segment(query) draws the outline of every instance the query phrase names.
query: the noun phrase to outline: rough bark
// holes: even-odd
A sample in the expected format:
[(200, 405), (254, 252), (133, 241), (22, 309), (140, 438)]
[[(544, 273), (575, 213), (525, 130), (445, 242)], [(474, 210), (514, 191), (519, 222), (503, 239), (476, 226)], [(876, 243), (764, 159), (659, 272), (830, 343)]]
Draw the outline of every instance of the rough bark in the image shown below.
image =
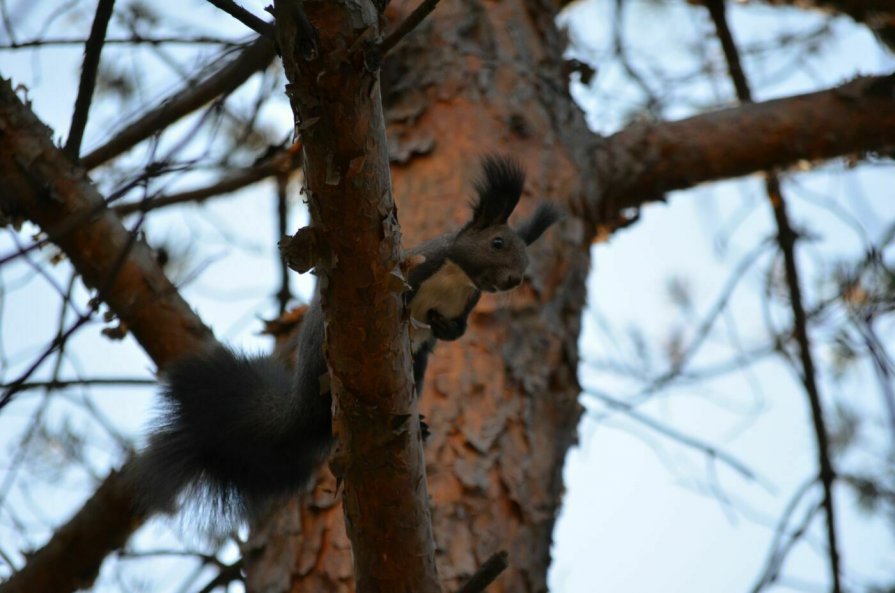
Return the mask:
[[(325, 346), (333, 404), (333, 432), (339, 444), (329, 463), (340, 481), (347, 531), (352, 544), (356, 590), (363, 592), (439, 593), (418, 411), (411, 374), (411, 359), (404, 303), (405, 282), (402, 270), (401, 234), (391, 190), (387, 142), (379, 88), (379, 14), (368, 0), (344, 0), (325, 2), (278, 0), (275, 6), (277, 30), (295, 120), (303, 145), (303, 174), (315, 240), (322, 253), (316, 264), (319, 294), (325, 318)], [(317, 48), (309, 53), (304, 15), (316, 30)]]
[[(446, 590), (455, 590), (493, 553), (506, 548), (511, 566), (488, 591), (544, 591), (552, 528), (561, 490), (561, 469), (565, 451), (573, 441), (579, 413), (576, 346), (591, 235), (584, 225), (570, 218), (535, 245), (529, 283), (509, 296), (485, 297), (471, 317), (469, 331), (457, 344), (440, 343), (430, 364), (421, 405), (434, 434), (426, 444), (439, 571)], [(467, 205), (479, 154), (495, 150), (512, 153), (527, 166), (529, 178), (520, 211), (529, 211), (540, 198), (567, 202), (576, 190), (577, 170), (570, 154), (587, 147), (571, 146), (570, 137), (589, 138), (582, 118), (566, 92), (561, 72), (561, 43), (548, 8), (528, 7), (522, 2), (443, 4), (388, 57), (383, 67), (383, 90), (393, 166), (394, 187), (407, 247), (457, 227), (468, 217)], [(247, 565), (248, 590), (351, 591), (351, 561), (333, 480), (327, 477), (306, 497), (300, 510), (291, 509), (274, 521), (284, 528), (280, 535), (258, 531), (251, 547), (255, 565)], [(415, 5), (408, 2), (392, 7), (396, 22)], [(288, 553), (294, 554), (291, 574), (279, 569)]]
[(764, 170), (820, 161), (842, 155), (892, 151), (895, 146), (895, 75), (860, 78), (833, 89), (736, 107), (691, 117), (680, 121), (632, 125), (596, 144), (591, 165), (593, 183), (584, 195), (585, 201), (574, 206), (576, 212), (595, 224), (605, 224), (616, 219), (622, 211), (662, 197), (665, 192), (690, 187), (702, 182), (736, 177)]

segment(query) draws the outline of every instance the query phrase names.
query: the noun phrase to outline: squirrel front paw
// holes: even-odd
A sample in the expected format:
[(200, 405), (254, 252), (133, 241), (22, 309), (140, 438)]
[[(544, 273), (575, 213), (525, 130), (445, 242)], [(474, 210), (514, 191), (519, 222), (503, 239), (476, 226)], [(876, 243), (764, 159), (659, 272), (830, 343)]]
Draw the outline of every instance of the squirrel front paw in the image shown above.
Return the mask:
[(430, 309), (427, 313), (427, 321), (431, 328), (434, 336), (439, 340), (450, 341), (456, 340), (464, 334), (466, 330), (466, 318), (462, 316), (454, 319), (447, 319), (434, 309)]
[(424, 443), (426, 443), (430, 436), (431, 432), (430, 427), (424, 419), (425, 417), (421, 414), (419, 415), (420, 431), (421, 435)]

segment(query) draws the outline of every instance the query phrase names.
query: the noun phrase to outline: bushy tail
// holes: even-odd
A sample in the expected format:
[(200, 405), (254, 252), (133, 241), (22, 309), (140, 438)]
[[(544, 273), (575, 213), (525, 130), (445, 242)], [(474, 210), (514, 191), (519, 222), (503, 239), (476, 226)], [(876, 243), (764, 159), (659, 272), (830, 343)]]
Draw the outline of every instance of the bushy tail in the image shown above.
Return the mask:
[(247, 357), (223, 347), (217, 347), (173, 363), (163, 375), (163, 409), (146, 449), (133, 465), (132, 475), (139, 493), (138, 500), (146, 512), (174, 510), (178, 502), (211, 504), (231, 518), (246, 518), (272, 497), (288, 493), (303, 486), (328, 451), (331, 440), (328, 418), (308, 418), (301, 404), (302, 394), (294, 388), (292, 375), (280, 361), (271, 357)]

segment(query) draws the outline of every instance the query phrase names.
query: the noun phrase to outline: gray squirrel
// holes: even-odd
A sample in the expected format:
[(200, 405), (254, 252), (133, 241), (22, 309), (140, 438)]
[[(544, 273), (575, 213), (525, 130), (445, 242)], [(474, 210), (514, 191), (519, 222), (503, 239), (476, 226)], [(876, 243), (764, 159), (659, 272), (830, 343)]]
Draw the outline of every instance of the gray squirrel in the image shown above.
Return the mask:
[[(296, 370), (290, 371), (281, 359), (271, 356), (247, 356), (221, 346), (175, 361), (163, 373), (163, 410), (145, 450), (132, 466), (140, 503), (146, 511), (171, 510), (180, 495), (217, 506), (225, 515), (238, 520), (254, 517), (274, 500), (301, 490), (333, 448), (330, 393), (321, 393), (320, 378), (328, 372), (323, 353), (324, 325), (319, 299), (314, 297), (296, 336)], [(408, 272), (407, 306), (410, 310), (414, 381), (419, 395), (429, 355), (438, 340), (456, 340), (466, 332), (467, 318), (483, 292), (507, 291), (521, 284), (528, 262), (526, 250), (558, 217), (558, 210), (543, 202), (532, 215), (514, 229), (506, 223), (521, 197), (525, 175), (517, 161), (503, 156), (484, 157), (471, 220), (459, 230), (425, 242), (408, 254), (425, 258)]]

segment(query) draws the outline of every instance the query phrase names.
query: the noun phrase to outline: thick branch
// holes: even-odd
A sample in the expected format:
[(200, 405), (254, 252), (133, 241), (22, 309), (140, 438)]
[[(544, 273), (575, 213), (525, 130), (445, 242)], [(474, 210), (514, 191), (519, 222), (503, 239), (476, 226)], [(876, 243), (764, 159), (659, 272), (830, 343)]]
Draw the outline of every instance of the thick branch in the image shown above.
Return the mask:
[(600, 141), (595, 148), (590, 186), (584, 200), (573, 207), (592, 223), (614, 225), (624, 210), (662, 199), (665, 192), (687, 188), (704, 182), (740, 176), (806, 161), (817, 161), (855, 153), (890, 150), (895, 146), (895, 75), (861, 78), (829, 90), (726, 109), (673, 122), (636, 124)]
[[(343, 484), (343, 505), (348, 535), (351, 540), (358, 593), (382, 591), (426, 593), (439, 592), (417, 405), (412, 381), (408, 330), (404, 316), (401, 238), (390, 183), (388, 151), (379, 87), (377, 34), (379, 15), (368, 0), (304, 4), (306, 15), (296, 13), (302, 6), (280, 0), (275, 5), (278, 33), (293, 109), (301, 131), (309, 206), (317, 242), (329, 255), (316, 263), (321, 301), (326, 321), (325, 349), (334, 404), (334, 428), (339, 444), (331, 465)], [(305, 15), (320, 37), (317, 58), (303, 51), (299, 39)]]
[[(134, 240), (114, 214), (105, 208), (103, 198), (90, 183), (83, 170), (73, 165), (52, 142), (51, 133), (17, 97), (7, 80), (0, 83), (0, 188), (0, 210), (34, 221), (61, 247), (88, 286), (106, 288), (100, 296), (127, 326), (159, 368), (181, 355), (201, 348), (213, 336), (164, 275), (146, 244)], [(133, 493), (117, 472), (113, 472), (78, 513), (65, 525), (59, 528), (48, 543), (31, 555), (26, 566), (0, 587), (2, 593), (33, 591), (70, 591), (89, 586), (93, 581), (105, 556), (122, 545), (144, 519), (133, 507)], [(85, 221), (76, 226), (66, 223), (73, 219)], [(129, 252), (122, 262), (121, 253), (126, 246)], [(110, 278), (110, 272), (116, 269), (118, 274)], [(64, 233), (54, 230), (67, 227)]]
[(265, 37), (260, 37), (249, 45), (234, 59), (206, 79), (198, 82), (191, 82), (162, 101), (159, 107), (147, 113), (116, 134), (112, 139), (83, 157), (81, 163), (87, 170), (92, 169), (121, 154), (178, 120), (220, 96), (229, 94), (240, 86), (255, 73), (267, 67), (275, 56), (274, 42)]

